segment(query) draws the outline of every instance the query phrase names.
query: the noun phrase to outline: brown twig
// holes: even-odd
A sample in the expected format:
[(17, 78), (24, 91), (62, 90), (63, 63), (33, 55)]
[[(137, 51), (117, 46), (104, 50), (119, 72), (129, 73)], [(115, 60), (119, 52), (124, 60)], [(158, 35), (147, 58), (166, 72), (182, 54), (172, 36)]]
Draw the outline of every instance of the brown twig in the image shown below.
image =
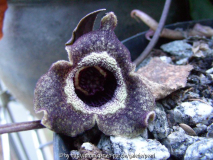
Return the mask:
[[(203, 36), (209, 38), (213, 36), (213, 30), (212, 28), (208, 26), (204, 26), (198, 23), (196, 23), (192, 29), (189, 29), (185, 31), (181, 30), (172, 30), (167, 28), (163, 28), (161, 32), (160, 37), (162, 37), (175, 40), (179, 40), (192, 36)], [(157, 28), (158, 24), (158, 22), (144, 12), (143, 12), (139, 10), (133, 10), (131, 13), (131, 17), (135, 18), (138, 22), (138, 18), (142, 21), (147, 25), (151, 28), (149, 29), (145, 35), (146, 39), (151, 40), (151, 38), (154, 34)]]
[[(165, 21), (167, 17), (171, 2), (171, 0), (166, 0), (164, 7), (163, 12), (161, 16), (159, 24), (155, 33), (152, 39), (141, 55), (133, 62), (137, 65), (135, 66), (137, 66), (147, 57), (150, 52), (157, 42), (157, 41), (159, 38), (161, 32), (165, 23)], [(131, 15), (135, 15), (133, 14), (135, 13), (137, 12), (134, 12), (138, 10), (133, 10), (131, 14)]]
[(16, 123), (8, 124), (0, 125), (0, 134), (8, 133), (17, 132), (30, 130), (37, 129), (45, 128), (46, 127), (41, 124), (41, 120), (37, 120), (37, 121), (24, 122)]
[[(149, 29), (146, 34), (146, 38), (149, 40), (151, 40), (150, 37), (153, 36), (158, 26), (158, 22), (151, 17), (145, 13), (139, 10), (133, 10), (131, 13), (131, 17), (135, 18), (139, 18), (142, 21), (148, 26), (150, 27), (150, 31)], [(177, 30), (173, 30), (165, 28), (163, 28), (160, 34), (160, 37), (162, 37), (170, 39), (183, 39), (185, 35), (186, 34), (188, 33), (181, 31)]]
[(203, 100), (202, 99), (198, 99), (194, 98), (196, 99), (191, 98), (187, 100), (192, 101), (199, 101), (206, 104), (207, 105), (211, 106), (212, 108), (212, 106)]

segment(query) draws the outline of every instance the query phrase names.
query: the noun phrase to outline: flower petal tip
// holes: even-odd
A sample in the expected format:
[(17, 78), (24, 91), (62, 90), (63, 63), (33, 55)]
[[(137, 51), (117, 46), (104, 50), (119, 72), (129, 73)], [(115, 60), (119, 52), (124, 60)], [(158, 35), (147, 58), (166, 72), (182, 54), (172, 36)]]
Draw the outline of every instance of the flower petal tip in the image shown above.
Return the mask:
[(98, 14), (99, 13), (106, 10), (107, 9), (100, 9), (98, 10), (97, 10), (88, 14), (80, 20), (80, 21), (74, 30), (72, 34), (72, 36), (70, 40), (65, 44), (67, 45), (72, 45), (78, 38), (87, 33), (93, 30), (94, 23), (96, 18)]
[(101, 30), (114, 30), (114, 29), (117, 25), (117, 18), (115, 14), (113, 13), (115, 12), (111, 12), (107, 13), (102, 19), (101, 22)]
[(148, 127), (149, 123), (152, 123), (150, 122), (154, 121), (155, 117), (156, 116), (154, 111), (151, 111), (147, 113), (145, 118), (144, 121), (144, 126)]

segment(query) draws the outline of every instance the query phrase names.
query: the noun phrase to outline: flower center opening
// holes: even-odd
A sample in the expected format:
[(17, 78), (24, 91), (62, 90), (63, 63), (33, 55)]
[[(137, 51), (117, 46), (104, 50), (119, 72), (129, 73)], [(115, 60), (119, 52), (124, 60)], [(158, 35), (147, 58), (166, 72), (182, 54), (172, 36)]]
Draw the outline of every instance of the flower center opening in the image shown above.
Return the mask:
[(114, 94), (114, 92), (117, 86), (117, 82), (112, 72), (109, 71), (101, 67), (97, 66), (86, 66), (88, 67), (83, 67), (78, 70), (75, 75), (74, 80), (75, 91), (77, 95), (83, 102), (92, 107), (99, 107), (104, 104), (111, 100)]

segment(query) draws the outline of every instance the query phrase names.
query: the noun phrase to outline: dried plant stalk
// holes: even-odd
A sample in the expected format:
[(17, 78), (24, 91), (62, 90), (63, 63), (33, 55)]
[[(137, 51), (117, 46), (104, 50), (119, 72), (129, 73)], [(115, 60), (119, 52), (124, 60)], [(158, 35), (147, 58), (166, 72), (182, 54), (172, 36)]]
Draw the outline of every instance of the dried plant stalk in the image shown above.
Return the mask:
[(0, 134), (8, 133), (17, 132), (30, 130), (35, 129), (39, 129), (44, 128), (46, 127), (41, 124), (41, 120), (36, 120), (38, 121), (23, 122), (10, 124), (0, 125)]
[[(164, 25), (168, 14), (171, 2), (171, 0), (166, 0), (162, 14), (160, 20), (159, 25), (156, 26), (156, 21), (152, 19), (153, 20), (146, 21), (146, 23), (154, 24), (155, 27), (153, 28), (157, 28), (152, 39), (141, 55), (133, 62), (137, 65), (135, 66), (137, 66), (146, 58), (157, 42), (158, 40)], [(140, 12), (137, 10), (133, 10), (131, 14), (132, 15), (136, 15), (134, 14)], [(146, 17), (149, 18), (151, 18), (147, 15)]]

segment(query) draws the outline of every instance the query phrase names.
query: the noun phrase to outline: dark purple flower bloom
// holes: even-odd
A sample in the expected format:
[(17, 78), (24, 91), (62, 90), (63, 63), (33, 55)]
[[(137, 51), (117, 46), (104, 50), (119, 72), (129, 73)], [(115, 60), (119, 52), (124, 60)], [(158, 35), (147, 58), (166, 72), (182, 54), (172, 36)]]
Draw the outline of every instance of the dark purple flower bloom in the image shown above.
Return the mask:
[(155, 115), (154, 111), (154, 99), (150, 92), (136, 73), (134, 73), (135, 65), (131, 62), (129, 50), (119, 41), (114, 33), (114, 29), (117, 24), (117, 19), (113, 12), (109, 12), (102, 19), (100, 29), (92, 31), (94, 21), (98, 13), (103, 10), (99, 10), (89, 14), (80, 21), (73, 33), (71, 40), (67, 43), (66, 48), (69, 57), (69, 61), (59, 61), (53, 64), (47, 73), (41, 77), (36, 86), (35, 91), (34, 105), (36, 112), (44, 111), (44, 116), (41, 123), (48, 128), (58, 133), (62, 133), (73, 137), (90, 129), (96, 124), (104, 134), (109, 135), (132, 137), (139, 135), (148, 125), (148, 120), (153, 120)]

